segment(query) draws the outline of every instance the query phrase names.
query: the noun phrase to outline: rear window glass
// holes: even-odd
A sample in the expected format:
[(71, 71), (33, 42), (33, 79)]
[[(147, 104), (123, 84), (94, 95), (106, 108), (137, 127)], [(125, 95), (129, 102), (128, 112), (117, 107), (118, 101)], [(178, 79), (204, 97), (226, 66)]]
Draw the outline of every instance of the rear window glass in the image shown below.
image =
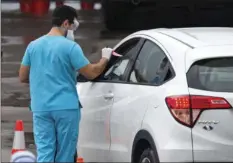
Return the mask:
[(210, 91), (221, 92), (233, 92), (233, 57), (228, 57), (226, 58), (218, 58), (201, 60), (193, 64), (189, 70), (187, 74), (187, 78), (189, 87), (192, 88)]

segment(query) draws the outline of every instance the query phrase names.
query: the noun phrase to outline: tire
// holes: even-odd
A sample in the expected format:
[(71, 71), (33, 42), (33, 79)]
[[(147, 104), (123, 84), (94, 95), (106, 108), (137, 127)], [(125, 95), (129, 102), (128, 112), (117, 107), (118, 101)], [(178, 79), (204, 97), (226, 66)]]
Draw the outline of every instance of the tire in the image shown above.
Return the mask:
[(102, 10), (104, 22), (107, 29), (112, 30), (121, 29), (125, 29), (127, 25), (126, 24), (127, 21), (129, 17), (130, 13), (130, 9), (128, 6), (130, 5), (125, 2), (117, 2), (109, 0), (102, 0)]
[(141, 155), (138, 163), (158, 163), (159, 161), (158, 157), (156, 153), (156, 151), (155, 153), (152, 149), (148, 148), (144, 150)]

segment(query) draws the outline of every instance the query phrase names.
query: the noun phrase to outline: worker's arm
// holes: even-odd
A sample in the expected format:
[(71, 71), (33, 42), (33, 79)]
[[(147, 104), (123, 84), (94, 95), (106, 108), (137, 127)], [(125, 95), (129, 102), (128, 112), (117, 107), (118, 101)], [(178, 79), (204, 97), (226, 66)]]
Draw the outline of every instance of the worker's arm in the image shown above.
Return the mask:
[(90, 63), (86, 57), (85, 57), (81, 48), (77, 43), (73, 48), (70, 54), (71, 54), (71, 62), (74, 68), (82, 75), (88, 79), (94, 79), (100, 75), (104, 70), (110, 58), (112, 51), (112, 49), (110, 48), (103, 48), (102, 51), (102, 58), (98, 63), (92, 64)]
[(30, 65), (31, 61), (30, 63), (30, 46), (28, 46), (23, 57), (20, 67), (19, 72), (19, 78), (22, 83), (29, 83), (29, 79)]
[(19, 71), (19, 76), (20, 82), (25, 83), (29, 83), (29, 77), (30, 67), (29, 66), (25, 66), (21, 64)]
[(86, 66), (85, 66), (79, 70), (79, 73), (86, 77), (88, 79), (92, 79), (90, 80), (94, 79), (100, 75), (104, 70), (108, 62), (108, 59), (104, 58), (102, 58), (98, 63), (94, 64), (89, 64)]

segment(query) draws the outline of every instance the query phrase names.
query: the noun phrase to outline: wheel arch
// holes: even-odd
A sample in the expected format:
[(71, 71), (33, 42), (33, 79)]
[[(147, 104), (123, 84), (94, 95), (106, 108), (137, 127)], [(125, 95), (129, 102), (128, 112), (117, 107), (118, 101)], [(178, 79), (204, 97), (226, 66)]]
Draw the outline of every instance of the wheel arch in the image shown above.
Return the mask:
[(143, 140), (147, 141), (149, 145), (153, 150), (155, 153), (158, 160), (158, 162), (160, 162), (159, 159), (157, 149), (153, 139), (151, 135), (148, 131), (144, 130), (139, 130), (134, 139), (133, 144), (131, 158), (131, 162), (135, 162), (134, 154), (135, 154), (138, 143), (142, 140)]

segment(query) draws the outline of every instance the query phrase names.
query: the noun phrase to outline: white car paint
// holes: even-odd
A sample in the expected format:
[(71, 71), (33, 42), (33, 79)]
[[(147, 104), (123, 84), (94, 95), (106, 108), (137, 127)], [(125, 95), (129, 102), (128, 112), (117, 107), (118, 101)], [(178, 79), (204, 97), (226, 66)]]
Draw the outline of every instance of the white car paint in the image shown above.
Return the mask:
[(165, 98), (174, 95), (207, 95), (220, 97), (224, 97), (233, 107), (233, 93), (215, 92), (189, 88), (187, 82), (186, 74), (193, 63), (204, 58), (224, 57), (233, 57), (233, 28), (182, 28), (180, 29), (159, 29), (139, 31), (128, 36), (118, 43), (113, 49), (115, 50), (128, 40), (138, 37), (150, 40), (159, 46), (166, 55), (175, 72), (175, 77), (161, 85), (157, 86), (138, 84), (111, 82), (86, 82), (77, 84), (77, 90), (83, 107), (81, 112), (82, 116), (80, 125), (78, 149), (78, 155), (84, 158), (85, 162), (132, 162), (131, 158), (134, 140), (137, 133), (142, 130), (146, 130), (151, 135), (156, 147), (160, 162), (181, 162), (204, 161), (233, 161), (233, 132), (232, 128), (233, 120), (233, 110), (209, 110), (202, 113), (198, 120), (217, 120), (221, 122), (211, 131), (203, 130), (203, 125), (195, 124), (194, 128), (190, 128), (177, 122), (166, 105)]

